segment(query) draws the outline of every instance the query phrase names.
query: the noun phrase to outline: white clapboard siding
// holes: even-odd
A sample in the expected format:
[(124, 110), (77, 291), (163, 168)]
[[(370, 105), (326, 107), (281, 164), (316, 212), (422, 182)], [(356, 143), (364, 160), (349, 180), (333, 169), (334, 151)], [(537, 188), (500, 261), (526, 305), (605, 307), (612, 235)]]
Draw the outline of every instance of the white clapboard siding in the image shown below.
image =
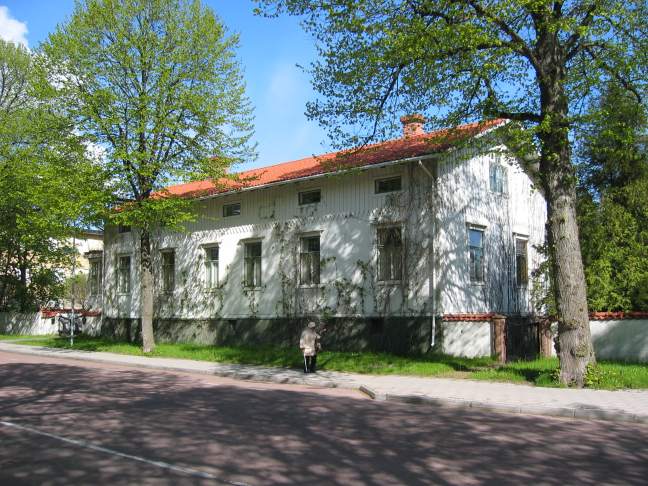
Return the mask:
[[(160, 269), (160, 249), (175, 249), (175, 291), (168, 295), (156, 292), (157, 316), (189, 319), (254, 317), (263, 318), (320, 313), (343, 316), (408, 315), (431, 315), (432, 228), (433, 206), (436, 210), (437, 232), (434, 245), (436, 258), (437, 313), (530, 311), (527, 292), (522, 301), (512, 295), (511, 280), (514, 276), (510, 259), (514, 233), (528, 236), (529, 266), (534, 269), (541, 262), (533, 247), (544, 242), (545, 207), (542, 195), (532, 187), (529, 177), (497, 146), (492, 151), (461, 149), (425, 162), (429, 170), (436, 164), (438, 198), (433, 202), (430, 177), (414, 162), (405, 163), (244, 191), (196, 201), (197, 221), (188, 224), (186, 233), (156, 232), (153, 236), (154, 270), (158, 282)], [(115, 228), (106, 228), (104, 314), (109, 317), (139, 317), (139, 265), (137, 232), (118, 234)], [(391, 222), (401, 223), (405, 247), (405, 265), (407, 277), (404, 282), (385, 284), (376, 281), (376, 231), (379, 226)], [(320, 234), (321, 286), (301, 289), (290, 263), (298, 260), (298, 238), (303, 234)], [(466, 224), (481, 225), (485, 231), (486, 283), (477, 285), (470, 283)], [(249, 290), (243, 288), (244, 242), (258, 239), (262, 244), (262, 289)], [(205, 245), (219, 245), (219, 277), (222, 287), (214, 292), (205, 289)], [(489, 187), (489, 164), (495, 159), (504, 162), (508, 179), (508, 195), (491, 194)], [(124, 295), (116, 294), (117, 260), (121, 254), (131, 254), (131, 293)], [(399, 193), (374, 194), (374, 179), (401, 174), (403, 190)], [(298, 206), (298, 191), (320, 189), (322, 200), (318, 205)], [(223, 219), (222, 206), (235, 202), (241, 202), (241, 215)]]

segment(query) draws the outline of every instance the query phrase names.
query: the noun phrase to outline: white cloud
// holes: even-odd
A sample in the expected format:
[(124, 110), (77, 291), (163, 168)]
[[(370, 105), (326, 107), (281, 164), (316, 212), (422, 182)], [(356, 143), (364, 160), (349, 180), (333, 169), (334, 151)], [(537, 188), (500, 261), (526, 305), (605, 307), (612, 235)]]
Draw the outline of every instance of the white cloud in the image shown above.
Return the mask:
[(28, 43), (26, 36), (28, 32), (26, 23), (16, 20), (10, 16), (9, 9), (5, 6), (0, 6), (0, 38), (17, 44), (21, 44), (27, 47)]

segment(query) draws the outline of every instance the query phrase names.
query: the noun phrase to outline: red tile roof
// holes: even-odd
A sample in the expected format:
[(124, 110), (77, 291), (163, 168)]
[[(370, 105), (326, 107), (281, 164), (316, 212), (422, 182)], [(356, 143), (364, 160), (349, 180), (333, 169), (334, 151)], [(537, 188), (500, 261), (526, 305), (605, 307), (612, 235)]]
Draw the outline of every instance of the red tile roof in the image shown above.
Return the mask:
[(237, 180), (229, 179), (221, 179), (215, 183), (211, 180), (197, 181), (170, 186), (165, 189), (170, 195), (188, 197), (201, 197), (230, 192), (246, 188), (293, 180), (360, 167), (364, 167), (392, 161), (396, 161), (443, 151), (460, 142), (476, 136), (505, 123), (505, 120), (497, 119), (487, 121), (462, 125), (452, 129), (445, 129), (370, 145), (357, 149), (335, 152), (250, 170), (237, 174)]
[(445, 321), (455, 321), (459, 322), (476, 321), (490, 321), (498, 314), (490, 312), (491, 313), (471, 313), (449, 314), (444, 314), (441, 318)]
[(590, 313), (590, 320), (614, 320), (637, 319), (648, 319), (648, 312), (643, 311), (625, 312), (620, 311), (616, 312), (594, 312)]

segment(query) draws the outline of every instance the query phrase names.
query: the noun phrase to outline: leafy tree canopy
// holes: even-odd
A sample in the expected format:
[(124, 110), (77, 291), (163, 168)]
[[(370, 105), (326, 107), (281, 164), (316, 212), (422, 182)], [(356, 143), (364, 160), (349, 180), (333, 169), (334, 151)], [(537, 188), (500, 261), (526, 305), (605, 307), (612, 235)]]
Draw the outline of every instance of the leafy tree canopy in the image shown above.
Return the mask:
[(122, 198), (119, 210), (108, 214), (112, 221), (136, 227), (139, 238), (140, 296), (144, 352), (153, 350), (153, 290), (151, 232), (163, 226), (170, 229), (182, 227), (182, 223), (193, 218), (189, 201), (174, 197), (164, 188), (171, 183), (196, 178), (217, 178), (224, 175), (229, 165), (254, 155), (249, 142), (252, 130), (251, 109), (244, 93), (244, 83), (234, 50), (238, 42), (237, 35), (228, 35), (225, 28), (212, 11), (199, 0), (83, 0), (78, 3), (71, 18), (51, 35), (42, 48), (50, 69), (56, 69), (60, 99), (82, 132), (105, 150), (106, 167), (114, 186), (114, 193)]
[(81, 227), (97, 223), (97, 216), (105, 201), (103, 171), (87, 157), (87, 146), (75, 130), (73, 122), (56, 104), (49, 74), (40, 69), (37, 56), (22, 47), (0, 40), (0, 191), (3, 195), (0, 199), (0, 308), (15, 308), (26, 310), (58, 296), (61, 290), (59, 269), (69, 266), (71, 262), (69, 239), (75, 235)]
[(591, 118), (583, 128), (582, 137), (583, 142), (578, 153), (578, 166), (580, 178), (579, 197), (579, 218), (589, 306), (593, 310), (648, 310), (648, 151), (647, 146), (648, 120), (645, 106), (612, 83), (590, 110)]
[(304, 27), (316, 37), (321, 58), (312, 65), (313, 84), (322, 97), (308, 105), (307, 113), (327, 128), (334, 139), (345, 145), (391, 134), (399, 115), (419, 112), (431, 119), (431, 125), (453, 125), (460, 121), (499, 117), (519, 122), (506, 125), (509, 146), (523, 156), (540, 152), (538, 171), (526, 163), (544, 192), (547, 202), (548, 253), (559, 320), (558, 333), (562, 383), (583, 386), (587, 367), (595, 362), (588, 322), (586, 292), (576, 217), (576, 172), (571, 160), (570, 134), (584, 105), (611, 79), (640, 99), (645, 95), (648, 77), (647, 3), (640, 0), (257, 0), (259, 11), (270, 16), (284, 12), (302, 16)]
[(424, 113), (433, 125), (450, 126), (460, 121), (496, 117), (503, 117), (522, 122), (529, 128), (548, 123), (546, 108), (542, 106), (546, 87), (558, 73), (567, 97), (571, 116), (563, 124), (574, 120), (592, 95), (596, 96), (604, 80), (615, 79), (639, 98), (645, 93), (647, 76), (646, 3), (642, 0), (538, 1), (423, 0), (257, 0), (263, 13), (271, 16), (284, 12), (302, 16), (304, 27), (315, 36), (321, 58), (312, 65), (313, 84), (322, 97), (308, 104), (308, 114), (322, 123), (340, 144), (358, 143), (366, 135), (384, 137), (393, 133), (399, 114)]
[(244, 93), (244, 84), (234, 50), (238, 42), (237, 35), (228, 35), (225, 28), (212, 11), (197, 0), (86, 0), (78, 3), (71, 18), (51, 35), (43, 47), (49, 67), (58, 71), (60, 99), (83, 133), (105, 150), (105, 160), (114, 185), (114, 193), (123, 201), (134, 201), (136, 204), (122, 204), (122, 210), (110, 215), (120, 222), (138, 227), (150, 227), (158, 223), (173, 225), (189, 216), (186, 203), (151, 196), (170, 184), (189, 179), (222, 176), (229, 165), (254, 155), (249, 143), (251, 132), (251, 110)]

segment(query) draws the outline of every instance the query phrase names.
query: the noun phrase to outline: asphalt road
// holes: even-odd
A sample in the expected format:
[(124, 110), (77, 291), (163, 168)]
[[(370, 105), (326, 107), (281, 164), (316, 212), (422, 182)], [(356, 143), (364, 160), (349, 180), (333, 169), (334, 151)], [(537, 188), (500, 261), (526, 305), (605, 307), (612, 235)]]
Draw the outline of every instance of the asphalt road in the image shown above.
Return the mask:
[(240, 382), (221, 378), (5, 353), (0, 353), (0, 484), (157, 484), (366, 484), (370, 485), (469, 484), (648, 484), (648, 425), (571, 420), (442, 409), (425, 406), (372, 401), (352, 391)]

